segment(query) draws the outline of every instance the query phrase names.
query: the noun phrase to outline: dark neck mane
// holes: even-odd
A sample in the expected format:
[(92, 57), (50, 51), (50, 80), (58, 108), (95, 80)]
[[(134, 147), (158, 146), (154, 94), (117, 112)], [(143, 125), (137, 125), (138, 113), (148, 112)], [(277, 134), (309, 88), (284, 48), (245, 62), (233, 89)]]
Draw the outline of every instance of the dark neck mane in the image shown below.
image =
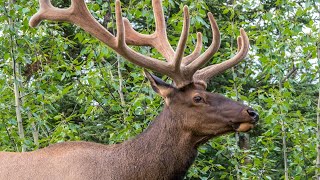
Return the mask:
[(169, 109), (171, 108), (165, 107), (163, 111), (150, 125), (146, 130), (135, 138), (131, 140), (124, 143), (126, 147), (130, 146), (127, 150), (135, 154), (140, 154), (139, 158), (141, 159), (143, 165), (148, 166), (149, 167), (142, 167), (140, 171), (146, 170), (150, 171), (153, 167), (155, 172), (157, 172), (159, 177), (167, 177), (163, 179), (182, 179), (193, 162), (196, 156), (197, 152), (195, 144), (193, 140), (192, 134), (187, 132), (182, 129), (178, 119), (184, 118), (180, 114), (176, 114)]

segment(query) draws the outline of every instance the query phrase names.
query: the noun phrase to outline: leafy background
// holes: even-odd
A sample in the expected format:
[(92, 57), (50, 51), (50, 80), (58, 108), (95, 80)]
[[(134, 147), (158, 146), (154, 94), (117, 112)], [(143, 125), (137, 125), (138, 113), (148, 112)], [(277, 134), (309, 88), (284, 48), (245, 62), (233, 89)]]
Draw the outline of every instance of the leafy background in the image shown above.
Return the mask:
[[(245, 28), (251, 43), (250, 52), (246, 59), (236, 67), (212, 79), (207, 90), (213, 92), (218, 92), (232, 99), (240, 100), (256, 109), (260, 114), (261, 120), (254, 130), (246, 134), (232, 134), (213, 139), (199, 148), (198, 157), (188, 173), (186, 179), (315, 179), (316, 169), (317, 145), (319, 141), (317, 123), (317, 103), (319, 96), (320, 83), (319, 72), (320, 58), (316, 55), (320, 48), (320, 0), (284, 0), (200, 1), (188, 0), (180, 1), (164, 0), (163, 4), (166, 17), (169, 40), (173, 46), (177, 45), (182, 26), (182, 7), (187, 4), (190, 8), (191, 22), (190, 36), (185, 54), (192, 52), (196, 39), (196, 32), (201, 31), (204, 36), (205, 48), (211, 43), (211, 32), (206, 13), (210, 11), (214, 14), (220, 29), (222, 37), (221, 48), (213, 57), (211, 63), (221, 62), (233, 56), (236, 52), (236, 38), (239, 34), (239, 27)], [(0, 151), (30, 151), (63, 141), (76, 140), (92, 141), (107, 144), (118, 143), (135, 136), (143, 131), (162, 108), (164, 102), (151, 89), (144, 77), (141, 69), (118, 56), (108, 48), (76, 26), (65, 23), (44, 22), (38, 28), (29, 28), (28, 21), (37, 10), (38, 2), (34, 0), (0, 0)], [(150, 0), (122, 0), (124, 16), (134, 23), (137, 30), (144, 33), (152, 33), (154, 29), (154, 20)], [(114, 2), (109, 0), (97, 0), (86, 3), (95, 18), (112, 32), (116, 32), (114, 21)], [(147, 47), (138, 47), (136, 50), (157, 58), (162, 58), (156, 51)], [(69, 0), (54, 0), (53, 5), (60, 7), (69, 7)], [(21, 124), (16, 112), (15, 99), (19, 99), (21, 116)]]

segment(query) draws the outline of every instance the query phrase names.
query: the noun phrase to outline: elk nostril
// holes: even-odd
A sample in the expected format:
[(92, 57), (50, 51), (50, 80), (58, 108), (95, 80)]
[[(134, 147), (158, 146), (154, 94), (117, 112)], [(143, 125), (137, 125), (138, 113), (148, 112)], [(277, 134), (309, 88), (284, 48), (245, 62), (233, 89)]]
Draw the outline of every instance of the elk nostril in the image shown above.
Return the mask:
[(248, 113), (252, 118), (256, 123), (259, 119), (259, 114), (255, 111), (251, 109), (248, 109), (247, 111)]

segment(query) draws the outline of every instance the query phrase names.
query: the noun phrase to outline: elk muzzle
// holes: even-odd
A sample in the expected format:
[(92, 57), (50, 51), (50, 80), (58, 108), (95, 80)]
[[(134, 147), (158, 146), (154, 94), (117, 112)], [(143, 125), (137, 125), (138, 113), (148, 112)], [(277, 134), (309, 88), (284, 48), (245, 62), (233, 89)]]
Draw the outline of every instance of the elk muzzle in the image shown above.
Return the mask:
[(249, 116), (249, 122), (247, 122), (237, 123), (233, 125), (234, 130), (236, 130), (238, 132), (246, 132), (252, 129), (257, 122), (258, 122), (259, 118), (259, 114), (255, 111), (252, 109), (251, 108), (247, 109), (245, 113), (247, 113), (247, 116)]

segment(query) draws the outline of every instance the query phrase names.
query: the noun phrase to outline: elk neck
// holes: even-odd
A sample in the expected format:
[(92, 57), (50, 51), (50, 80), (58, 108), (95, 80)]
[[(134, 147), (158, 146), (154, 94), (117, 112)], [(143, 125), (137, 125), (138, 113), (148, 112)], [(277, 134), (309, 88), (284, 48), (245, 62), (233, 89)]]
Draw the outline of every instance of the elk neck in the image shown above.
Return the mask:
[(197, 141), (193, 135), (189, 132), (183, 130), (181, 122), (185, 115), (179, 111), (172, 109), (171, 107), (165, 106), (163, 110), (158, 117), (153, 120), (153, 121), (146, 130), (135, 138), (129, 141), (125, 142), (126, 146), (131, 146), (130, 150), (137, 152), (136, 154), (142, 154), (143, 156), (138, 158), (146, 159), (145, 160), (147, 163), (152, 162), (161, 166), (160, 169), (168, 175), (170, 174), (175, 175), (168, 179), (174, 178), (181, 179), (185, 174), (193, 162), (197, 154)]

